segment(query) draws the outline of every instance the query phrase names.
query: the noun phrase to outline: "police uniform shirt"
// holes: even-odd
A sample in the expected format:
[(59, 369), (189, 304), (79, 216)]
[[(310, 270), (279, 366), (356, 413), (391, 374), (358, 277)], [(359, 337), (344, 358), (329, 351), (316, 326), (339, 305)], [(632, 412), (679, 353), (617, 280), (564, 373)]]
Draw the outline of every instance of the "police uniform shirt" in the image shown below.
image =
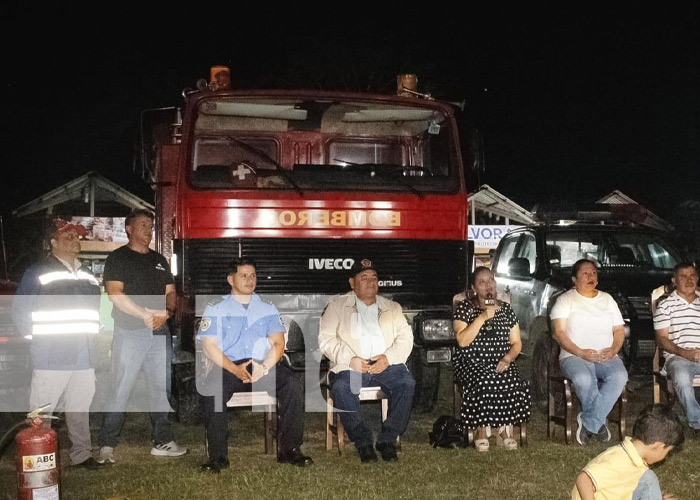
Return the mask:
[(217, 302), (208, 304), (204, 312), (197, 335), (197, 339), (208, 338), (216, 338), (218, 346), (227, 358), (235, 362), (246, 359), (252, 359), (262, 362), (267, 355), (271, 347), (271, 343), (267, 338), (272, 335), (285, 332), (285, 328), (282, 322), (278, 311), (275, 306), (261, 300), (257, 294), (253, 294), (247, 308), (236, 300), (230, 293)]

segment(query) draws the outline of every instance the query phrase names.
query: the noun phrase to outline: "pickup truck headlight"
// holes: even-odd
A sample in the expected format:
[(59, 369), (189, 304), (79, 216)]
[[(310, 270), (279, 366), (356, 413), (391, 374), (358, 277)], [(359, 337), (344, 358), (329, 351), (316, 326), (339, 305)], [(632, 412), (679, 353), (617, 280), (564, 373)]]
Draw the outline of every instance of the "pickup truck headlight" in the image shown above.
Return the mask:
[(437, 341), (452, 340), (454, 337), (452, 329), (452, 321), (448, 319), (425, 319), (422, 323), (422, 331), (424, 339), (430, 341)]

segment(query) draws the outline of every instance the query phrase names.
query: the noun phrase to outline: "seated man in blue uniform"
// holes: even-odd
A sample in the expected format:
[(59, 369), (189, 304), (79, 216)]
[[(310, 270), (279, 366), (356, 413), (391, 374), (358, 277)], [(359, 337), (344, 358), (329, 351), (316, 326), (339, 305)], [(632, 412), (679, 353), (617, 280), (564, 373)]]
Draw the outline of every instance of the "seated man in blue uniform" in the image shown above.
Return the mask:
[(234, 392), (251, 391), (254, 385), (256, 391), (264, 390), (277, 396), (279, 414), (277, 435), (278, 443), (278, 462), (292, 464), (301, 467), (312, 464), (311, 458), (302, 454), (300, 447), (302, 443), (304, 410), (303, 389), (301, 383), (295, 378), (287, 361), (284, 357), (285, 329), (275, 306), (261, 300), (254, 292), (257, 282), (255, 261), (241, 257), (232, 261), (227, 279), (231, 289), (231, 293), (207, 305), (202, 318), (197, 336), (201, 342), (204, 353), (213, 366), (207, 375), (206, 386), (208, 391), (203, 400), (208, 461), (201, 467), (203, 471), (218, 473), (229, 466), (228, 453), (228, 421), (225, 405)]

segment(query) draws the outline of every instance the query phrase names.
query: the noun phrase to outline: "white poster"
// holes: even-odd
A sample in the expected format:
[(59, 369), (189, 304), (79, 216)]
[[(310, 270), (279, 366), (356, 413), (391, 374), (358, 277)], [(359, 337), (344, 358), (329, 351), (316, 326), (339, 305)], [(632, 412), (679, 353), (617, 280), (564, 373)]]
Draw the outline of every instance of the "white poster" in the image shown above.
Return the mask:
[(468, 241), (474, 241), (475, 248), (488, 249), (497, 247), (501, 238), (513, 230), (522, 226), (514, 225), (468, 225)]
[(125, 229), (125, 217), (81, 217), (77, 216), (71, 218), (71, 223), (77, 226), (79, 235), (81, 240), (125, 243), (128, 241)]

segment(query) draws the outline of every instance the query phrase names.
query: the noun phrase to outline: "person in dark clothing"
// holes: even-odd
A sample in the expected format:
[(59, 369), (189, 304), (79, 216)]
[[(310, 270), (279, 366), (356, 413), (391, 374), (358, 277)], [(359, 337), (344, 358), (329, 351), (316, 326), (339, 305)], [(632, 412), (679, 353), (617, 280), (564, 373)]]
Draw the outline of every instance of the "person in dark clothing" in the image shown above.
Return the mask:
[(167, 413), (171, 410), (167, 396), (167, 374), (170, 369), (170, 361), (168, 357), (168, 345), (171, 341), (167, 320), (174, 313), (176, 301), (174, 280), (167, 261), (162, 255), (149, 248), (153, 230), (153, 215), (146, 209), (137, 209), (127, 216), (125, 223), (129, 243), (112, 252), (106, 260), (103, 278), (108, 295), (113, 305), (114, 331), (112, 345), (111, 371), (112, 389), (107, 403), (99, 438), (100, 449), (97, 460), (101, 463), (114, 463), (114, 449), (118, 444), (123, 425), (126, 405), (139, 375), (143, 370), (149, 398), (147, 405), (151, 415), (153, 445), (150, 455), (174, 457), (185, 455), (187, 449), (175, 443)]

